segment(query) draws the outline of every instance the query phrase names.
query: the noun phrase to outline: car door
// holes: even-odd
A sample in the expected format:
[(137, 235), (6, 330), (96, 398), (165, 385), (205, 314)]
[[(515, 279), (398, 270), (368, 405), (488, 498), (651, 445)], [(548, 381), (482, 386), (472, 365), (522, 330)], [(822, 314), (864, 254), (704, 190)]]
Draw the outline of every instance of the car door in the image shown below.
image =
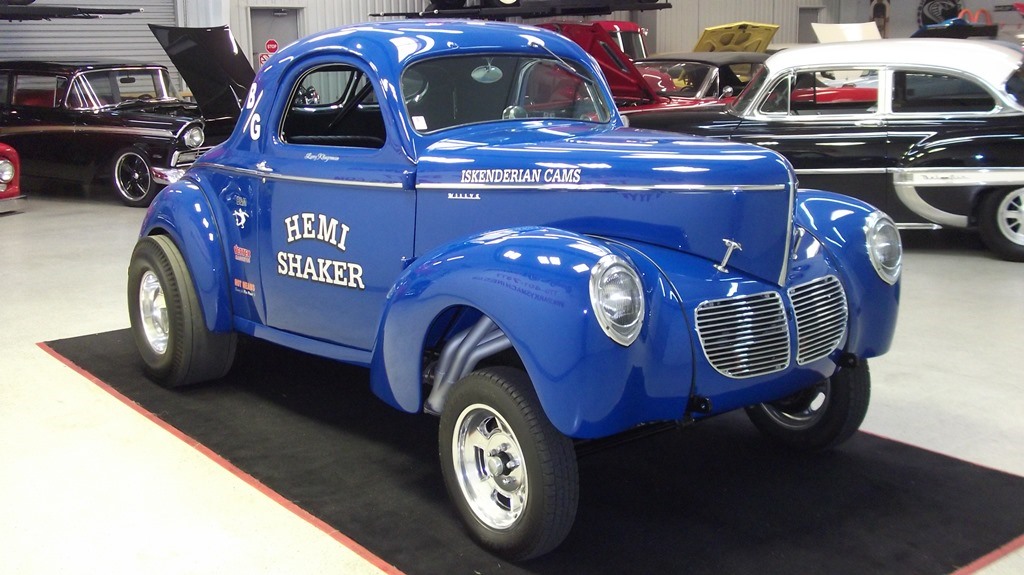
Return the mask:
[(4, 141), (17, 149), (21, 157), (24, 173), (29, 176), (68, 179), (78, 179), (80, 167), (72, 160), (76, 147), (75, 121), (61, 105), (68, 79), (63, 76), (43, 73), (13, 71), (9, 78), (10, 100), (5, 103), (0, 131)]
[(885, 210), (887, 200), (887, 132), (879, 104), (880, 70), (869, 68), (818, 68), (794, 71), (780, 77), (764, 92), (764, 96), (749, 109), (733, 133), (732, 139), (767, 147), (783, 154), (795, 168), (801, 187), (822, 189), (853, 195)]
[(267, 326), (362, 350), (371, 349), (387, 295), (413, 252), (415, 194), (411, 178), (412, 166), (398, 142), (388, 110), (382, 110), (370, 68), (359, 62), (333, 59), (304, 66), (285, 76), (287, 84), (282, 86), (278, 134), (269, 139), (264, 160), (256, 167), (263, 177), (258, 206), (261, 281)]
[[(998, 112), (996, 99), (976, 79), (947, 71), (896, 69), (891, 72), (893, 91), (892, 111), (887, 121), (891, 155), (894, 160), (892, 179), (894, 194), (888, 213), (904, 227), (931, 227), (936, 224), (966, 227), (972, 210), (976, 192), (983, 181), (993, 184), (997, 182), (995, 174), (981, 175), (981, 171), (1020, 166), (1020, 147), (1009, 134), (1019, 133), (1021, 122), (1019, 116), (1009, 117)], [(967, 150), (963, 141), (973, 141), (977, 150)]]

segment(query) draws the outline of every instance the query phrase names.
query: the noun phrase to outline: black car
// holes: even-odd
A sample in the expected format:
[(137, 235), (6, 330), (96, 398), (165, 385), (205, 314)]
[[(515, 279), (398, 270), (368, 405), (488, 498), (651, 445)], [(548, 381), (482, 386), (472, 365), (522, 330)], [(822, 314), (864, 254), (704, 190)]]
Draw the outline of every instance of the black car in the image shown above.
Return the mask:
[(796, 169), (801, 187), (825, 189), (858, 197), (886, 211), (903, 229), (976, 228), (987, 246), (1005, 260), (1024, 261), (1024, 57), (1019, 47), (979, 40), (937, 39), (897, 39), (889, 40), (826, 44), (786, 49), (771, 56), (731, 105), (684, 109), (620, 109), (633, 126), (712, 136), (761, 145), (782, 153)]
[(20, 150), (23, 178), (57, 179), (85, 183), (107, 180), (125, 205), (147, 206), (159, 190), (178, 179), (203, 152), (225, 139), (235, 125), (244, 96), (255, 75), (226, 26), (209, 28), (175, 28), (150, 25), (154, 35), (168, 53), (198, 103), (187, 102), (178, 96), (167, 69), (162, 65), (89, 62), (67, 63), (24, 61), (0, 62), (0, 140)]

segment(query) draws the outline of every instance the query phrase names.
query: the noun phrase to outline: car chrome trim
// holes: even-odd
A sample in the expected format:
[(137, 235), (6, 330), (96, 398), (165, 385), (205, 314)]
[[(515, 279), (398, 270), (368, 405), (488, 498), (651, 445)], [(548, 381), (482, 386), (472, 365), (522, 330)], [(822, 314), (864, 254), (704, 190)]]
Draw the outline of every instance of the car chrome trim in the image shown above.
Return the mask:
[(897, 229), (934, 231), (944, 228), (941, 225), (933, 223), (896, 223)]
[(28, 200), (26, 195), (20, 195), (4, 199), (0, 199), (0, 213), (15, 212), (22, 212), (27, 208)]
[(885, 168), (822, 168), (818, 169), (794, 169), (798, 175), (816, 175), (839, 174), (883, 174), (889, 171)]
[(789, 288), (787, 293), (794, 310), (797, 336), (797, 365), (804, 365), (826, 357), (836, 350), (846, 336), (848, 324), (848, 302), (842, 283), (832, 274)]
[(717, 372), (732, 379), (740, 379), (766, 375), (784, 370), (790, 365), (791, 354), (789, 325), (781, 296), (775, 292), (763, 292), (744, 296), (706, 301), (699, 304), (694, 311), (695, 327), (704, 356)]
[(894, 189), (899, 200), (915, 213), (929, 221), (945, 226), (964, 228), (968, 226), (968, 215), (946, 212), (926, 202), (920, 195), (917, 188), (927, 187), (986, 186), (1024, 185), (1024, 168), (898, 168), (892, 170)]
[(213, 169), (274, 180), (288, 181), (352, 187), (366, 187), (396, 189), (401, 189), (404, 185), (400, 182), (377, 182), (320, 178), (279, 174), (264, 170), (243, 168), (203, 162), (192, 165), (208, 167)]
[(421, 183), (416, 186), (421, 189), (468, 189), (479, 190), (483, 189), (494, 190), (519, 189), (526, 190), (604, 190), (627, 191), (680, 191), (684, 192), (695, 191), (779, 191), (787, 188), (787, 184), (755, 185), (725, 185), (663, 184), (636, 186), (624, 185), (610, 185), (597, 183), (591, 184), (496, 184), (449, 183), (440, 182), (436, 183)]
[(0, 135), (4, 136), (43, 133), (43, 134), (68, 132), (79, 133), (122, 134), (141, 136), (150, 136), (163, 138), (175, 136), (171, 130), (148, 128), (138, 128), (128, 127), (75, 125), (61, 126), (55, 125), (53, 126), (17, 126), (0, 128)]

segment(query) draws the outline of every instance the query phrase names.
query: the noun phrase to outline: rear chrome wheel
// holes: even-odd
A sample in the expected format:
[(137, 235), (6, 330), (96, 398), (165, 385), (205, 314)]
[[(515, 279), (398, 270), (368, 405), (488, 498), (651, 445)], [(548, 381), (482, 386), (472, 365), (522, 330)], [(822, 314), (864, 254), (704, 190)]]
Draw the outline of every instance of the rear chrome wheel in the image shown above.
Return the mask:
[(979, 217), (978, 222), (980, 234), (987, 247), (1003, 259), (1014, 261), (1024, 261), (1024, 187), (1011, 190), (992, 192), (983, 199), (979, 207)]

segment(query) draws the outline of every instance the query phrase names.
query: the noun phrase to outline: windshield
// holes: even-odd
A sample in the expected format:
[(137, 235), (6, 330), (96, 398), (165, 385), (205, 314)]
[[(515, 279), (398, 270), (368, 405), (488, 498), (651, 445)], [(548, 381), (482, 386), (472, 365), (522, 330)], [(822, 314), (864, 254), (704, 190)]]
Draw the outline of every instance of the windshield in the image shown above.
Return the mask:
[(632, 32), (619, 31), (610, 33), (616, 41), (624, 53), (626, 53), (631, 59), (636, 60), (647, 58), (646, 48), (643, 35), (639, 32), (634, 31)]
[(769, 76), (767, 67), (763, 65), (757, 65), (750, 80), (742, 91), (730, 105), (730, 109), (740, 114), (742, 114), (752, 102)]
[(96, 70), (83, 73), (76, 77), (69, 92), (68, 106), (72, 108), (96, 108), (114, 106), (129, 102), (157, 100), (173, 100), (178, 98), (166, 70), (162, 68), (124, 68), (109, 70)]
[(712, 76), (713, 67), (707, 64), (692, 62), (666, 61), (647, 61), (636, 64), (645, 78), (657, 78), (657, 82), (653, 83), (648, 79), (648, 83), (657, 86), (657, 91), (663, 95), (687, 98), (694, 98), (705, 97), (705, 84)]
[(414, 129), (423, 134), (451, 127), (489, 121), (535, 119), (571, 119), (605, 123), (611, 120), (611, 107), (586, 69), (578, 63), (541, 56), (462, 56), (430, 59), (413, 64), (404, 73), (402, 79), (403, 98)]
[(1013, 96), (1017, 103), (1024, 106), (1024, 66), (1017, 69), (1007, 80), (1006, 85), (1006, 91), (1012, 96)]

